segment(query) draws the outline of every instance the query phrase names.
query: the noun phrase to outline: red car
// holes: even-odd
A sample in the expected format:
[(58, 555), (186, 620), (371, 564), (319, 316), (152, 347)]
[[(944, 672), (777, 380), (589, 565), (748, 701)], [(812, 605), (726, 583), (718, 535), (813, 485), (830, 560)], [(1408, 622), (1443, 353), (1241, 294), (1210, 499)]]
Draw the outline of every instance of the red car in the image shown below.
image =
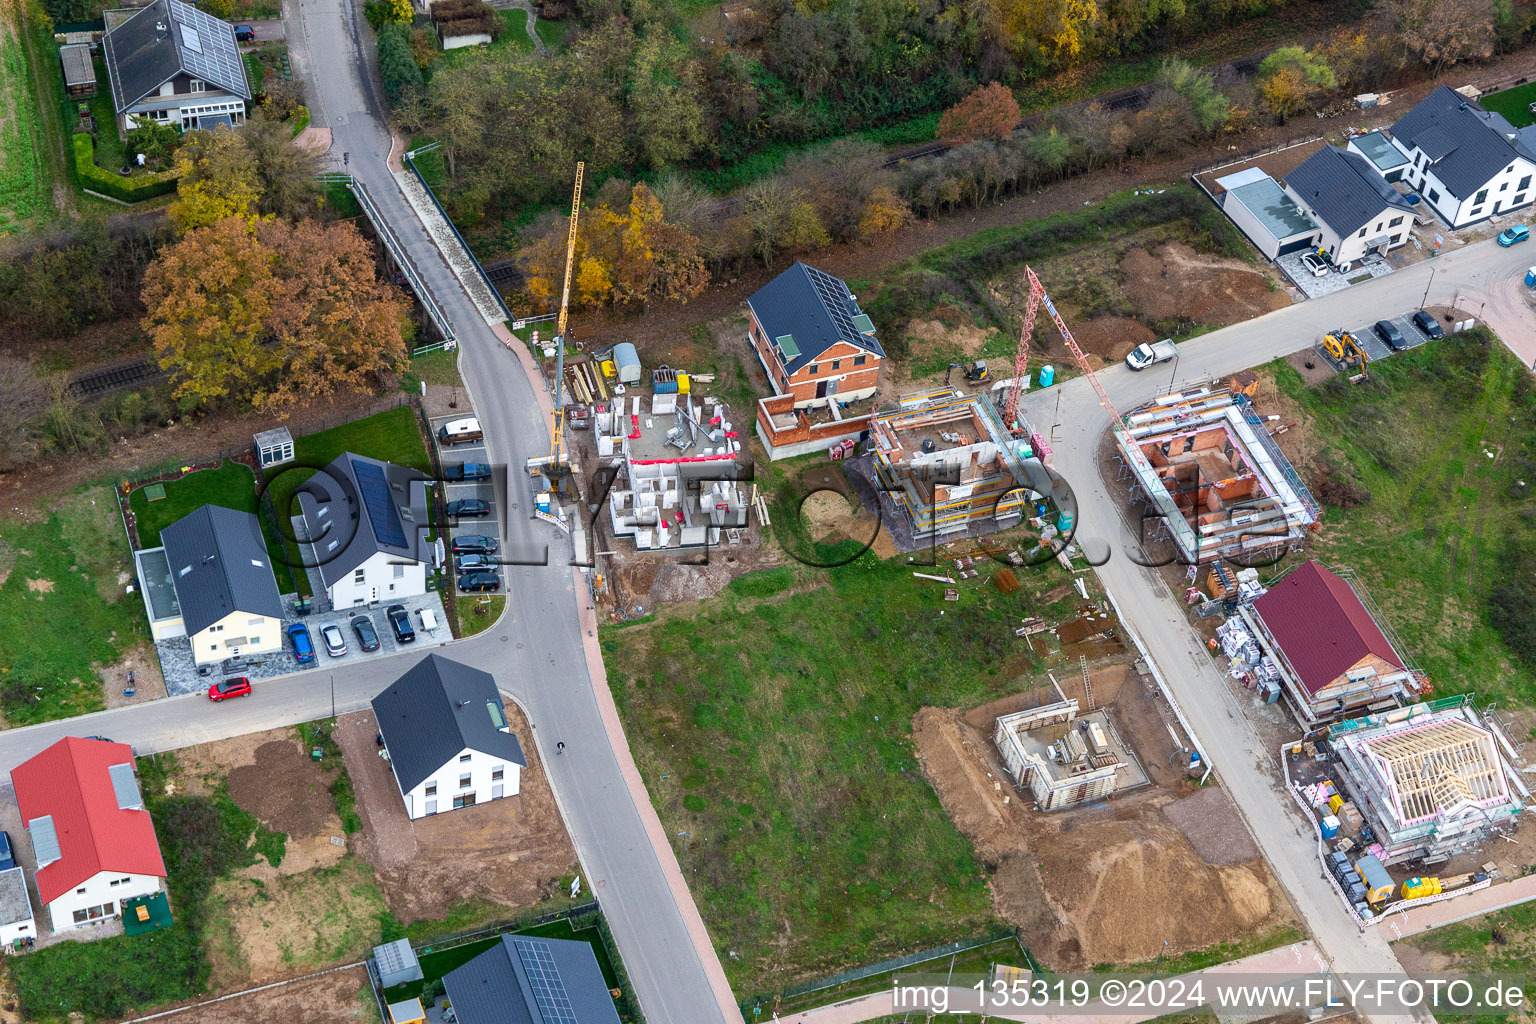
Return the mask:
[(209, 688), (208, 695), (209, 699), (216, 702), (224, 699), (248, 695), (252, 692), (252, 687), (248, 677), (233, 677), (213, 685)]

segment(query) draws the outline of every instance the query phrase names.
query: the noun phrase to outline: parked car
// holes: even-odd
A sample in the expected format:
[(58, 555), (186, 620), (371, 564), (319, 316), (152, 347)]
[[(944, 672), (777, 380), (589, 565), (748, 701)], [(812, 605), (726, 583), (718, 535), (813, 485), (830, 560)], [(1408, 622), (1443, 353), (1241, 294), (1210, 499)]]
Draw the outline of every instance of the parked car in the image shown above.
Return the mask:
[(321, 626), (320, 632), (328, 655), (332, 657), (341, 657), (347, 653), (348, 648), (341, 630), (335, 623), (328, 623)]
[(491, 469), (488, 464), (476, 463), (462, 463), (446, 466), (443, 470), (443, 479), (451, 481), (486, 479), (491, 476)]
[(457, 557), (456, 562), (456, 569), (460, 573), (478, 570), (485, 570), (494, 571), (498, 563), (490, 554), (467, 554)]
[(1315, 277), (1325, 277), (1329, 272), (1329, 267), (1321, 258), (1313, 253), (1308, 252), (1301, 255), (1300, 262)]
[(231, 677), (210, 686), (208, 693), (209, 699), (216, 702), (230, 698), (248, 695), (252, 692), (252, 686), (248, 677)]
[(1530, 234), (1529, 228), (1524, 225), (1514, 225), (1504, 230), (1498, 237), (1498, 244), (1503, 247), (1508, 247), (1528, 239)]
[(493, 538), (480, 535), (466, 535), (455, 536), (452, 541), (452, 551), (455, 556), (462, 554), (494, 554), (498, 549), (498, 542)]
[(0, 870), (8, 870), (15, 867), (16, 863), (8, 832), (0, 831)]
[(357, 636), (362, 650), (366, 652), (378, 650), (380, 645), (379, 638), (370, 617), (360, 615), (350, 619), (350, 625)]
[(467, 592), (498, 591), (502, 584), (498, 573), (486, 571), (476, 571), (461, 575), (458, 580), (459, 590)]
[(440, 444), (451, 447), (460, 444), (481, 442), (484, 436), (482, 429), (477, 418), (467, 417), (444, 423), (437, 433)]
[(316, 652), (307, 626), (302, 623), (293, 623), (287, 629), (287, 634), (293, 648), (296, 661), (301, 664), (312, 663), (316, 658)]
[(253, 26), (247, 25), (238, 25), (234, 27), (235, 36), (238, 42), (245, 43), (256, 41), (256, 31)]
[(386, 610), (386, 615), (398, 643), (409, 643), (414, 641), (415, 633), (410, 620), (409, 614), (405, 607), (399, 604), (390, 606)]
[(488, 502), (480, 499), (457, 499), (446, 503), (445, 510), (447, 517), (468, 517), (473, 518), (486, 517), (491, 515), (492, 510)]
[(1423, 310), (1419, 310), (1413, 314), (1412, 319), (1416, 326), (1431, 339), (1441, 339), (1444, 333), (1442, 328), (1435, 317)]
[(1394, 351), (1398, 351), (1407, 347), (1405, 339), (1398, 327), (1390, 321), (1380, 320), (1374, 324), (1374, 329), (1379, 338)]

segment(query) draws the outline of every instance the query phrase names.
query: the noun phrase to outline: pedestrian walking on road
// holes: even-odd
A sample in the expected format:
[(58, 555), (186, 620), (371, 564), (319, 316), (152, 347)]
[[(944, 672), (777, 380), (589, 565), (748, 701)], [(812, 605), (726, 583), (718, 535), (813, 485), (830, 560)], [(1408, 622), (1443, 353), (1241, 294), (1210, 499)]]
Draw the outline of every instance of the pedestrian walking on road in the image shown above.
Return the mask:
[(559, 741), (561, 742), (557, 742), (557, 754), (562, 754), (565, 747), (564, 741)]

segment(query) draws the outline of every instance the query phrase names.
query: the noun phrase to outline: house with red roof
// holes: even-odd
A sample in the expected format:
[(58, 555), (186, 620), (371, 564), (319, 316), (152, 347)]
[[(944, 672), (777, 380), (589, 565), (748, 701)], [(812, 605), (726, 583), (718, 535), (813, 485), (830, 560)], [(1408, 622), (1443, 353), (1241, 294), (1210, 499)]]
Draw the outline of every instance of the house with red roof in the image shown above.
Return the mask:
[(37, 860), (36, 881), (40, 901), (48, 910), (55, 932), (119, 916), (125, 900), (160, 892), (167, 875), (152, 822), (138, 785), (131, 748), (126, 744), (68, 736), (12, 770), (11, 777), (21, 817)]
[(1362, 712), (1394, 707), (1415, 693), (1418, 683), (1403, 654), (1395, 647), (1350, 582), (1316, 561), (1308, 561), (1273, 583), (1265, 594), (1241, 609), (1241, 615), (1279, 671), (1285, 694), (1302, 723), (1309, 726)]

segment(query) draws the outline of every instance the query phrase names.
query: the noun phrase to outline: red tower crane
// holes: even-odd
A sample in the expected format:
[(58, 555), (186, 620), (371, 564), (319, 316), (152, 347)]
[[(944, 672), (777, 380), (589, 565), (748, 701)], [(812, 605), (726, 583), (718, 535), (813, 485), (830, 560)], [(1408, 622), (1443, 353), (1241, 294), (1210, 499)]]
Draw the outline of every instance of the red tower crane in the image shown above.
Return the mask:
[(1006, 426), (1017, 435), (1023, 432), (1017, 424), (1018, 404), (1027, 375), (1030, 344), (1039, 307), (1043, 303), (1071, 353), (1094, 389), (1101, 405), (1112, 416), (1114, 429), (1124, 429), (1124, 421), (1113, 404), (1055, 306), (1032, 268), (1026, 265), (1025, 270), (1029, 290), (1012, 379), (1007, 390), (1002, 412)]

